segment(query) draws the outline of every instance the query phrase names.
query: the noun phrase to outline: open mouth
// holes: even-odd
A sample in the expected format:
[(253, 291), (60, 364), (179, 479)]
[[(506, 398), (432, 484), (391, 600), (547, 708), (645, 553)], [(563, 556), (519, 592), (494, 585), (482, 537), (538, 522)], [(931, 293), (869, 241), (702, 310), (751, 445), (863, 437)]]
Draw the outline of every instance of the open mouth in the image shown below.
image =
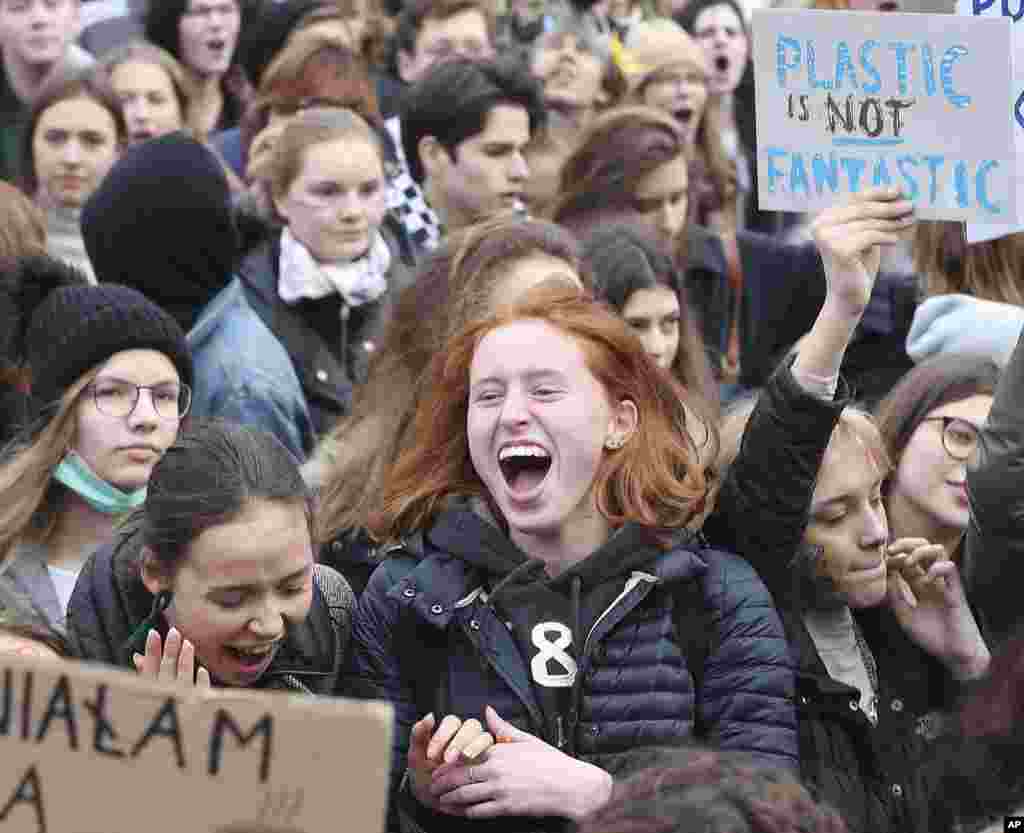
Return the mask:
[(721, 73), (726, 72), (730, 66), (730, 59), (724, 55), (719, 55), (714, 60), (714, 65), (716, 70)]
[(260, 669), (267, 665), (272, 657), (277, 646), (277, 642), (252, 648), (246, 647), (225, 646), (226, 653), (242, 666), (245, 671), (252, 671)]
[(208, 50), (216, 54), (222, 54), (226, 48), (226, 41), (218, 39), (207, 41), (206, 45)]
[(694, 116), (694, 110), (688, 107), (684, 107), (675, 111), (674, 114), (675, 119), (682, 125), (689, 125)]
[(510, 492), (518, 496), (529, 494), (537, 489), (546, 478), (552, 464), (551, 456), (546, 450), (536, 444), (525, 444), (521, 445), (508, 445), (501, 449), (498, 456), (499, 466)]

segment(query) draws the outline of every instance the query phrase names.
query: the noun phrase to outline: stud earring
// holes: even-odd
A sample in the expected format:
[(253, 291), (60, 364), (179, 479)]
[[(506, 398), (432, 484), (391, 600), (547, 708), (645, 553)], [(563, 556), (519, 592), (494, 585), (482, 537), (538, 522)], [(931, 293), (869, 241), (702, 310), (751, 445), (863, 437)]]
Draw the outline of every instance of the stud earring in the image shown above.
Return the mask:
[(610, 450), (617, 450), (623, 447), (624, 442), (623, 438), (619, 437), (610, 437), (606, 440), (605, 447)]

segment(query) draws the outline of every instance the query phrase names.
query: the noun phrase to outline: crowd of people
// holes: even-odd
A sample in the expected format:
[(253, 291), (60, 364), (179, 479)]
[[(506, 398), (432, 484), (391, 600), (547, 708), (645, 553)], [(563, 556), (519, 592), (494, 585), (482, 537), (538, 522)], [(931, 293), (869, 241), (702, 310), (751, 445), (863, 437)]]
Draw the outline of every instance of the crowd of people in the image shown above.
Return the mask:
[(569, 0), (495, 8), (489, 0), (153, 0), (105, 11), (106, 0), (0, 0), (0, 650), (49, 662), (94, 661), (177, 686), (225, 687), (387, 701), (394, 709), (387, 831), (971, 833), (1024, 806), (1024, 640), (1014, 590), (1024, 569), (1024, 234), (968, 245), (962, 224), (918, 220), (909, 196), (883, 185), (838, 202), (814, 218), (758, 210), (749, 22), (736, 0)]

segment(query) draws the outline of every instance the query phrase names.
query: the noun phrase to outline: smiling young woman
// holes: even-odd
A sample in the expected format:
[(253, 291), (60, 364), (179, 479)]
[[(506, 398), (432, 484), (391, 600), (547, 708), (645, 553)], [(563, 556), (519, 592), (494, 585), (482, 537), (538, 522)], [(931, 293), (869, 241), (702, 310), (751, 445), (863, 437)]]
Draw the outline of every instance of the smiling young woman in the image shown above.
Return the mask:
[(113, 544), (98, 551), (85, 566), (69, 608), (68, 625), (77, 653), (86, 658), (135, 668), (151, 676), (192, 679), (195, 662), (219, 685), (268, 688), (327, 694), (335, 691), (348, 644), (353, 595), (344, 580), (330, 569), (314, 565), (311, 529), (312, 500), (293, 457), (272, 435), (229, 423), (196, 423), (170, 448), (154, 470), (146, 500)]
[[(791, 671), (771, 600), (750, 567), (734, 556), (699, 548), (685, 528), (702, 507), (707, 487), (699, 455), (685, 431), (687, 396), (669, 374), (661, 373), (619, 317), (565, 284), (545, 284), (458, 333), (434, 361), (415, 415), (412, 444), (397, 460), (369, 526), (379, 540), (396, 542), (362, 597), (354, 628), (353, 667), (364, 696), (386, 699), (397, 709), (392, 810), (409, 815), (425, 830), (459, 830), (458, 818), (517, 817), (516, 830), (550, 830), (556, 819), (579, 819), (608, 800), (619, 752), (633, 746), (676, 744), (703, 727), (725, 747), (746, 750), (775, 763), (793, 766)], [(413, 753), (417, 718), (442, 711), (484, 721), (493, 735), (508, 740), (492, 748), (484, 761), (430, 772)], [(675, 630), (675, 598), (690, 591), (717, 624), (715, 645), (702, 660), (683, 646), (692, 634)], [(400, 778), (406, 760), (410, 779)]]

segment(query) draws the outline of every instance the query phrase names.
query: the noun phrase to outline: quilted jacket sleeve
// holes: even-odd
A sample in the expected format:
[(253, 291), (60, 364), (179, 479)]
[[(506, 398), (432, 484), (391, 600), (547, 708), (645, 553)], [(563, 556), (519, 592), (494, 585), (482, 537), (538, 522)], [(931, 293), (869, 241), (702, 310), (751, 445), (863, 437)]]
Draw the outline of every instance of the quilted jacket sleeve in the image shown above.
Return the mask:
[(403, 558), (390, 558), (375, 571), (359, 601), (353, 621), (352, 638), (344, 694), (361, 699), (379, 699), (391, 703), (394, 709), (394, 726), (392, 744), (389, 829), (395, 829), (396, 800), (404, 773), (410, 730), (420, 716), (409, 669), (403, 668), (401, 658), (410, 656), (415, 645), (401, 645), (403, 639), (415, 638), (403, 617), (401, 608), (397, 600), (389, 596), (389, 592), (412, 567), (412, 562)]
[(705, 595), (715, 632), (705, 669), (699, 706), (702, 719), (711, 736), (721, 747), (750, 753), (765, 762), (794, 770), (798, 768), (798, 741), (796, 727), (794, 666), (782, 623), (767, 589), (747, 562), (731, 554), (705, 550), (709, 568), (705, 578)]

